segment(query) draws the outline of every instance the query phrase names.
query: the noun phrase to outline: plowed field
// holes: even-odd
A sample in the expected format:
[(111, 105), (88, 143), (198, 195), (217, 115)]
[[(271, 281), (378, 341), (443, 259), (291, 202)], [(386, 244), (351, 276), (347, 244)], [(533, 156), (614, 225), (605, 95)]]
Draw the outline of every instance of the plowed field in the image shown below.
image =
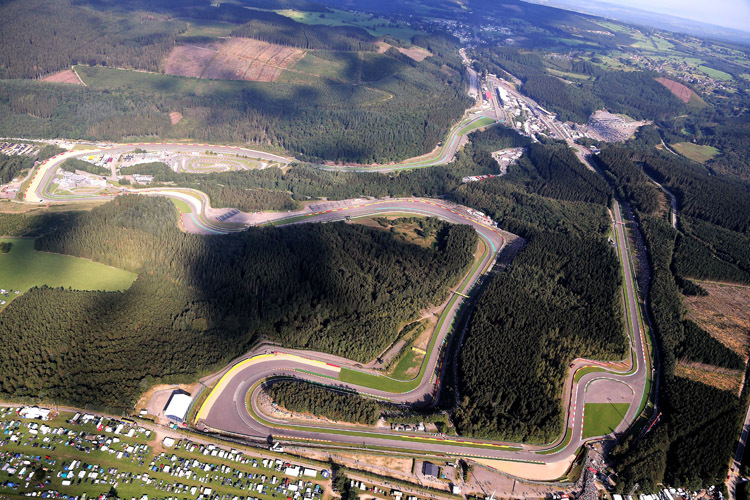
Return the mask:
[(276, 80), (284, 69), (292, 66), (305, 54), (303, 50), (245, 38), (228, 38), (219, 43), (203, 46), (186, 45), (175, 47), (164, 61), (165, 73), (181, 76), (197, 77), (211, 79), (240, 80), (272, 82)]

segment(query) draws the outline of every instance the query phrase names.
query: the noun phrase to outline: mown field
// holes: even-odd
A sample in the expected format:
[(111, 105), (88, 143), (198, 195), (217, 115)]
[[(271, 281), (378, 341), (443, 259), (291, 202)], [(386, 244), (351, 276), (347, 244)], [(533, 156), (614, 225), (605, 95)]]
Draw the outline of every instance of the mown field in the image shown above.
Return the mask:
[(689, 142), (675, 143), (672, 146), (678, 153), (690, 159), (700, 163), (704, 163), (711, 159), (720, 153), (719, 150), (714, 147), (694, 144)]
[[(12, 246), (9, 253), (0, 255), (0, 288), (23, 292), (34, 286), (67, 287), (80, 290), (103, 290), (107, 291), (124, 290), (130, 286), (137, 276), (133, 273), (88, 260), (54, 253), (38, 252), (34, 250), (34, 239), (7, 239), (3, 238), (1, 242), (10, 242)], [(12, 293), (1, 299), (9, 302), (16, 294)]]
[(585, 414), (583, 434), (584, 439), (590, 437), (600, 436), (612, 433), (622, 420), (629, 408), (629, 403), (587, 403), (585, 406)]

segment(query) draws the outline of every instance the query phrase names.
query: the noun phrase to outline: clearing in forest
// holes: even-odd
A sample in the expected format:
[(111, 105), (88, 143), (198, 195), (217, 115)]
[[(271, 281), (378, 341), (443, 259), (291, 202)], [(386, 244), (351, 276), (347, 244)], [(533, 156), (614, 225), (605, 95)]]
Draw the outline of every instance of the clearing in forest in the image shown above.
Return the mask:
[(698, 107), (704, 107), (706, 104), (693, 90), (681, 83), (663, 77), (655, 78), (655, 80), (667, 88), (674, 95), (679, 99), (686, 104), (690, 103), (691, 104)]
[[(10, 290), (23, 292), (34, 286), (69, 287), (79, 290), (95, 290), (114, 291), (127, 289), (136, 278), (136, 274), (127, 271), (84, 259), (60, 254), (34, 251), (34, 239), (0, 239), (3, 242), (10, 242), (12, 246), (9, 253), (4, 254), (0, 253), (0, 288)], [(6, 299), (3, 295), (2, 299), (8, 302), (17, 295), (11, 291)]]
[(726, 390), (737, 394), (739, 392), (742, 379), (742, 371), (723, 368), (715, 366), (692, 362), (680, 361), (676, 366), (675, 375), (681, 377), (697, 382), (712, 386), (721, 390)]
[(699, 285), (708, 292), (709, 296), (691, 296), (683, 298), (688, 310), (688, 317), (727, 347), (746, 359), (750, 356), (750, 310), (747, 306), (750, 302), (750, 286), (703, 282), (698, 281)]
[(43, 80), (41, 81), (57, 83), (62, 83), (78, 85), (85, 85), (78, 77), (75, 72), (70, 69), (68, 69), (47, 76), (41, 79)]
[(164, 61), (164, 69), (167, 74), (182, 76), (226, 80), (241, 80), (271, 82), (276, 80), (284, 69), (291, 67), (306, 54), (302, 49), (282, 46), (248, 38), (229, 38), (217, 43), (212, 43), (204, 46), (192, 45), (181, 45), (174, 48)]
[(408, 48), (399, 47), (395, 47), (385, 42), (378, 42), (378, 53), (385, 53), (389, 49), (393, 47), (397, 49), (401, 53), (405, 55), (413, 60), (420, 62), (431, 55), (432, 55), (427, 49), (420, 47), (416, 46), (412, 46)]
[(670, 146), (683, 156), (700, 163), (704, 163), (719, 154), (719, 150), (711, 146), (699, 145), (688, 142), (683, 142), (674, 144)]

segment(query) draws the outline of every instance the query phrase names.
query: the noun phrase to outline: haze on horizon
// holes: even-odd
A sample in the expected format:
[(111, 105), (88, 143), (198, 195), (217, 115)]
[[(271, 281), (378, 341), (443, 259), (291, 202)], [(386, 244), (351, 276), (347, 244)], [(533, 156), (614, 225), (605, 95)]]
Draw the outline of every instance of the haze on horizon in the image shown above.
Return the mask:
[(634, 8), (655, 13), (664, 14), (735, 29), (750, 33), (750, 0), (716, 0), (709, 2), (705, 0), (594, 0), (594, 3), (616, 5), (628, 8)]

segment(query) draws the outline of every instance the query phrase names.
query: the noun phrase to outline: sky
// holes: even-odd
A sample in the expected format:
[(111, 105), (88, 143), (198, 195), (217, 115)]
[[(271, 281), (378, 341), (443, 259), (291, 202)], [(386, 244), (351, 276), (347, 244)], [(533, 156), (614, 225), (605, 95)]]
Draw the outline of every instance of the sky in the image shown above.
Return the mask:
[(744, 31), (750, 31), (750, 0), (606, 0), (607, 3), (625, 6), (689, 19)]

